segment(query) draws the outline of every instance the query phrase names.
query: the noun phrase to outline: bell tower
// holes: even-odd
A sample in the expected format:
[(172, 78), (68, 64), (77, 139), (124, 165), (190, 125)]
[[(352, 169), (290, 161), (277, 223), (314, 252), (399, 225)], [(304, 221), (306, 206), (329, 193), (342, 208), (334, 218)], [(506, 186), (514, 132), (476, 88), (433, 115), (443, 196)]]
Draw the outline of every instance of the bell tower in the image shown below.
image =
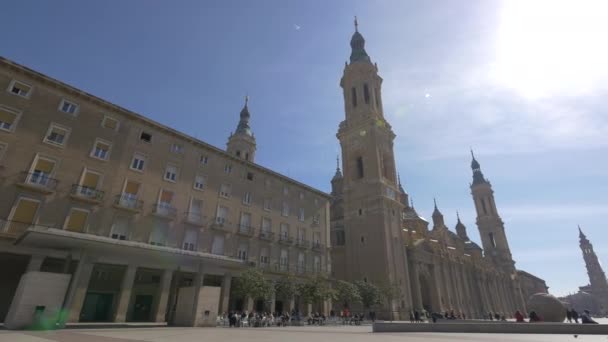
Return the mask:
[(476, 222), (479, 230), (485, 256), (489, 258), (494, 264), (515, 275), (515, 262), (513, 261), (506, 235), (503, 222), (498, 213), (494, 199), (492, 187), (490, 182), (486, 180), (481, 170), (479, 162), (476, 160), (472, 150), (471, 151), (472, 159), (471, 166), (473, 173), (473, 181), (470, 187), (474, 202), (477, 214), (477, 218)]
[(599, 301), (602, 312), (608, 311), (608, 281), (597, 256), (590, 241), (587, 238), (579, 226), (579, 241), (590, 282), (592, 295)]
[(382, 79), (378, 74), (378, 67), (371, 60), (365, 49), (365, 40), (358, 30), (358, 23), (355, 17), (355, 31), (350, 42), (351, 48), (350, 62), (346, 63), (340, 85), (343, 90), (345, 114), (345, 120), (340, 123), (337, 135), (341, 146), (343, 167), (342, 192), (344, 204), (345, 257), (342, 265), (334, 265), (333, 269), (340, 269), (346, 278), (352, 281), (360, 280), (369, 281), (378, 286), (392, 285), (400, 288), (400, 298), (395, 298), (392, 303), (385, 303), (384, 311), (393, 311), (404, 310), (409, 312), (412, 308), (407, 256), (401, 230), (401, 216), (404, 206), (397, 181), (393, 147), (394, 134), (388, 122), (384, 119), (381, 94)]

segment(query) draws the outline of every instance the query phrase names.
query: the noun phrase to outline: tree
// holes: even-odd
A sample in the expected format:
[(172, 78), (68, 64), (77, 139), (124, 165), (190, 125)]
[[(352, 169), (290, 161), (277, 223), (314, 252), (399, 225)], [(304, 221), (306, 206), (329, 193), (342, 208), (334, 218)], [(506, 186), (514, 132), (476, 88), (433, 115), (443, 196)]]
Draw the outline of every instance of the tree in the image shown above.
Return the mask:
[(245, 298), (269, 300), (274, 290), (271, 282), (264, 277), (263, 273), (255, 269), (248, 269), (235, 279), (232, 290), (235, 295)]
[(369, 282), (361, 281), (357, 281), (353, 284), (356, 286), (361, 297), (361, 301), (365, 308), (368, 309), (372, 306), (381, 303), (381, 293), (378, 287)]
[(304, 303), (310, 304), (319, 302), (328, 299), (332, 298), (334, 295), (334, 291), (329, 287), (328, 280), (321, 276), (316, 276), (308, 279), (305, 282), (298, 285), (298, 292), (300, 296)]
[(356, 303), (361, 302), (361, 297), (358, 288), (352, 283), (345, 281), (340, 280), (336, 283), (335, 290), (335, 295), (334, 299), (338, 302), (342, 304), (345, 308), (351, 305)]
[(282, 278), (275, 283), (274, 291), (277, 299), (286, 300), (290, 300), (298, 295), (298, 287), (295, 280), (293, 276), (289, 275)]
[(386, 300), (389, 307), (391, 311), (391, 320), (393, 320), (393, 301), (398, 298), (401, 298), (401, 293), (402, 295), (401, 288), (395, 283), (385, 283), (379, 287), (380, 293), (382, 297)]

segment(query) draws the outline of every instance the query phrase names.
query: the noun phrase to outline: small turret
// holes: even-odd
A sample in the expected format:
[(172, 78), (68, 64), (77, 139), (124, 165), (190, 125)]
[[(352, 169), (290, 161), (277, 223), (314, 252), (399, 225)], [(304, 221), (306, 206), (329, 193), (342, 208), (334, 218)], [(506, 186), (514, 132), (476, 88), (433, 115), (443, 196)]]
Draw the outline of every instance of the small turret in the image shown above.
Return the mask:
[(245, 103), (240, 113), (240, 120), (234, 133), (229, 136), (227, 147), (227, 151), (231, 154), (243, 159), (253, 162), (255, 157), (256, 145), (255, 137), (250, 127), (249, 122), (251, 116), (248, 109), (249, 96), (245, 96)]

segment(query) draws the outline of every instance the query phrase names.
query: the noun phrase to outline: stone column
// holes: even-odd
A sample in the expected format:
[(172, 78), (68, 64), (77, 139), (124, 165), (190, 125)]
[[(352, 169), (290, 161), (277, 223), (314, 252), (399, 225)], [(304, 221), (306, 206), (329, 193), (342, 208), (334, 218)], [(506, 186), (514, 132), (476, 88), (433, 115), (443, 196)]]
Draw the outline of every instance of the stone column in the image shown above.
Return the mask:
[(415, 310), (419, 310), (423, 308), (422, 298), (420, 286), (419, 269), (419, 265), (416, 263), (414, 263), (412, 269), (412, 287), (414, 308)]
[(132, 289), (137, 269), (137, 265), (128, 265), (123, 276), (120, 293), (119, 293), (116, 311), (114, 319), (114, 322), (125, 322), (127, 314), (131, 296)]
[(173, 277), (173, 270), (164, 270), (161, 279), (159, 291), (158, 296), (158, 303), (156, 307), (155, 322), (166, 322), (167, 305), (168, 303), (170, 289), (171, 285), (171, 281)]
[(248, 297), (246, 300), (246, 309), (248, 312), (252, 312), (254, 309), (254, 302), (253, 298)]
[(221, 312), (219, 313), (228, 313), (229, 309), (230, 290), (231, 286), (232, 277), (230, 273), (226, 273), (222, 282), (221, 297), (221, 304), (220, 308)]
[(295, 307), (295, 300), (293, 297), (292, 299), (290, 299), (288, 308), (290, 315), (292, 310), (293, 311)]
[(442, 279), (441, 265), (440, 263), (436, 262), (433, 267), (434, 279), (435, 287), (437, 290), (437, 298), (439, 306), (434, 309), (443, 312), (445, 308), (445, 301), (447, 297), (445, 293)]
[[(275, 311), (276, 303), (276, 293), (273, 291), (271, 295), (270, 302), (270, 306), (269, 310), (271, 313)], [(274, 287), (274, 282), (273, 284), (273, 289)]]
[(26, 272), (35, 271), (40, 271), (43, 262), (46, 256), (37, 254), (33, 254), (31, 257), (27, 266)]
[(306, 305), (307, 313), (305, 314), (310, 315), (312, 313), (313, 309), (313, 305), (309, 303), (309, 304)]
[(191, 312), (192, 321), (191, 326), (197, 326), (197, 314), (199, 298), (204, 276), (203, 266), (202, 263), (199, 263), (199, 266), (193, 281), (194, 295)]
[(67, 311), (67, 322), (73, 323), (79, 321), (80, 315), (85, 298), (88, 286), (94, 265), (86, 256), (81, 256), (76, 270), (72, 278), (66, 299), (64, 303), (64, 307)]

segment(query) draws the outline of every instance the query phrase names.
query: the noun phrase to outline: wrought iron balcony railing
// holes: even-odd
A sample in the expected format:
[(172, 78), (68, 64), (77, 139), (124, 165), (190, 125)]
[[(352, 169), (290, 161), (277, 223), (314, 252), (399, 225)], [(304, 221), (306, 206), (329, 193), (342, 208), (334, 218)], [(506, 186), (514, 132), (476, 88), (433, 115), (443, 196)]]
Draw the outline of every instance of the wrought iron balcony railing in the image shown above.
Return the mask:
[(94, 188), (89, 187), (77, 184), (73, 184), (70, 193), (72, 196), (98, 202), (102, 201), (105, 194), (104, 191), (98, 190)]

